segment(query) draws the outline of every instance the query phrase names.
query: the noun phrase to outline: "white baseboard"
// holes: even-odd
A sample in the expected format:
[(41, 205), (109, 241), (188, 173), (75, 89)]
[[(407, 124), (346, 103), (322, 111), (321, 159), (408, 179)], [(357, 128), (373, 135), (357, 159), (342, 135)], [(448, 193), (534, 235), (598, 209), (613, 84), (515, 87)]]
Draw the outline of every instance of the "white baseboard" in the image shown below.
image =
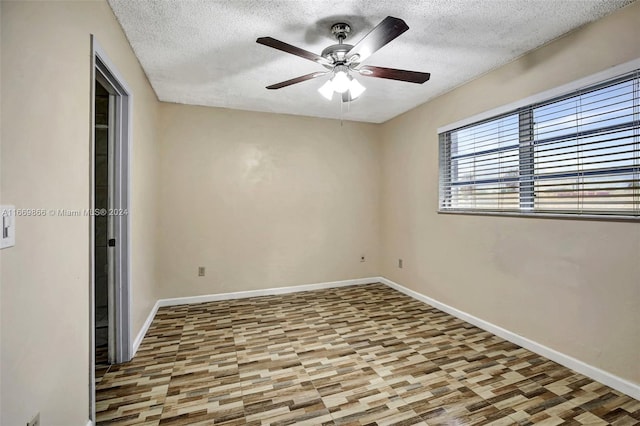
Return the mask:
[(185, 297), (162, 299), (158, 300), (150, 312), (145, 322), (136, 337), (133, 343), (132, 358), (136, 354), (142, 341), (150, 326), (159, 308), (160, 307), (228, 300), (271, 295), (276, 295), (340, 287), (355, 285), (375, 283), (381, 282), (379, 277), (369, 277), (356, 279), (328, 282), (276, 288), (246, 291)]
[(352, 279), (348, 280), (328, 282), (266, 289), (255, 290), (227, 293), (205, 295), (165, 299), (160, 299), (158, 302), (160, 307), (217, 301), (255, 297), (271, 295), (277, 295), (339, 287), (363, 284), (378, 283), (380, 279), (379, 277), (370, 277), (368, 278)]
[(94, 425), (92, 420), (89, 420), (86, 425), (87, 426), (92, 426)]
[(150, 326), (160, 306), (158, 300), (154, 305), (150, 312), (141, 329), (137, 335), (133, 343), (132, 352), (132, 359), (138, 351), (140, 345)]
[(631, 382), (574, 358), (486, 321), (464, 312), (403, 286), (383, 277), (380, 277), (376, 280), (415, 299), (425, 303), (496, 335), (504, 339), (545, 357), (560, 364), (634, 398), (640, 400), (640, 385)]

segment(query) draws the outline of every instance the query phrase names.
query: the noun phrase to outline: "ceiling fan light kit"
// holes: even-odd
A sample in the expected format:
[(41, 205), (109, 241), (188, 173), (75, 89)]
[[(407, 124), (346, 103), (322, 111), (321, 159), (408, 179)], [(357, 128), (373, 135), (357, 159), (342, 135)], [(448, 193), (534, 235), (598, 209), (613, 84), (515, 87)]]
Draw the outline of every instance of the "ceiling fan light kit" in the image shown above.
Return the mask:
[(356, 79), (350, 76), (346, 76), (346, 83), (344, 86), (338, 74), (336, 75), (317, 90), (323, 97), (330, 101), (332, 100), (334, 92), (341, 94), (348, 92), (349, 100), (355, 100), (367, 89), (362, 85)]
[(388, 16), (355, 45), (343, 43), (351, 31), (351, 27), (345, 23), (337, 23), (331, 26), (331, 32), (339, 43), (327, 47), (318, 55), (269, 37), (257, 38), (256, 42), (315, 62), (325, 67), (329, 71), (312, 73), (268, 86), (267, 89), (278, 89), (326, 75), (331, 73), (331, 78), (317, 90), (326, 100), (332, 100), (334, 92), (340, 94), (343, 102), (349, 102), (355, 100), (367, 89), (351, 75), (352, 72), (368, 77), (382, 78), (421, 84), (429, 80), (431, 74), (427, 73), (372, 66), (361, 65), (368, 57), (409, 29), (406, 23), (401, 19)]

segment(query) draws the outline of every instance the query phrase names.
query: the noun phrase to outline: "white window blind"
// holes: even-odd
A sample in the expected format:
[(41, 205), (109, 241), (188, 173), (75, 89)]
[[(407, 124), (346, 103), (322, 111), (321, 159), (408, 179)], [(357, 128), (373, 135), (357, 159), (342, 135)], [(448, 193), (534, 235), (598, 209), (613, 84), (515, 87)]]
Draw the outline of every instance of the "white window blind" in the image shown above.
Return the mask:
[(640, 69), (632, 73), (543, 102), (527, 106), (514, 111), (440, 134), (440, 211), (463, 212), (542, 213), (580, 215), (609, 215), (640, 218)]

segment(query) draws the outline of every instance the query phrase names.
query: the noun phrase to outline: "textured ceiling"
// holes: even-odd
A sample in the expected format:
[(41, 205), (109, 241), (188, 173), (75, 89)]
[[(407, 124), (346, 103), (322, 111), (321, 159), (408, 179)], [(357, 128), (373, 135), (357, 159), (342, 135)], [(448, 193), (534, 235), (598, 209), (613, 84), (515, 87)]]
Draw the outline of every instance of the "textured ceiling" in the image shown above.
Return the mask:
[[(332, 118), (381, 123), (400, 114), (513, 59), (581, 25), (599, 18), (631, 2), (627, 0), (391, 0), (386, 1), (280, 0), (108, 0), (161, 101)], [(336, 96), (330, 103), (316, 92), (327, 78), (320, 78), (277, 90), (267, 90), (264, 86), (323, 69), (319, 64), (255, 43), (257, 37), (269, 36), (318, 54), (335, 40), (331, 38), (329, 28), (335, 22), (348, 22), (353, 28), (347, 43), (354, 44), (388, 15), (404, 19), (410, 29), (367, 59), (364, 64), (430, 72), (431, 80), (422, 85), (360, 76), (356, 78), (368, 89), (358, 100), (343, 106)]]

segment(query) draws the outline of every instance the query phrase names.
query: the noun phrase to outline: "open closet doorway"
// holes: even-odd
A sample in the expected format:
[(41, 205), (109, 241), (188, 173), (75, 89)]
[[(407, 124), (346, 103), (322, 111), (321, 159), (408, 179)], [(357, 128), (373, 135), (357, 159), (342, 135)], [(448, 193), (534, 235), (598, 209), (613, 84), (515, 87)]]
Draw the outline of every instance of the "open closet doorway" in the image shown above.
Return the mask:
[(125, 83), (96, 40), (92, 36), (92, 112), (91, 116), (92, 134), (91, 208), (90, 213), (91, 234), (90, 325), (90, 418), (95, 422), (95, 389), (112, 365), (129, 361), (132, 356), (130, 313), (130, 189), (131, 109), (132, 95)]
[(106, 213), (113, 199), (113, 119), (114, 97), (97, 78), (95, 84), (95, 102), (94, 117), (95, 121), (94, 182), (94, 260), (95, 352), (95, 381), (99, 382), (115, 361), (114, 310), (113, 260), (113, 248), (109, 248), (109, 241), (113, 231), (113, 217)]

